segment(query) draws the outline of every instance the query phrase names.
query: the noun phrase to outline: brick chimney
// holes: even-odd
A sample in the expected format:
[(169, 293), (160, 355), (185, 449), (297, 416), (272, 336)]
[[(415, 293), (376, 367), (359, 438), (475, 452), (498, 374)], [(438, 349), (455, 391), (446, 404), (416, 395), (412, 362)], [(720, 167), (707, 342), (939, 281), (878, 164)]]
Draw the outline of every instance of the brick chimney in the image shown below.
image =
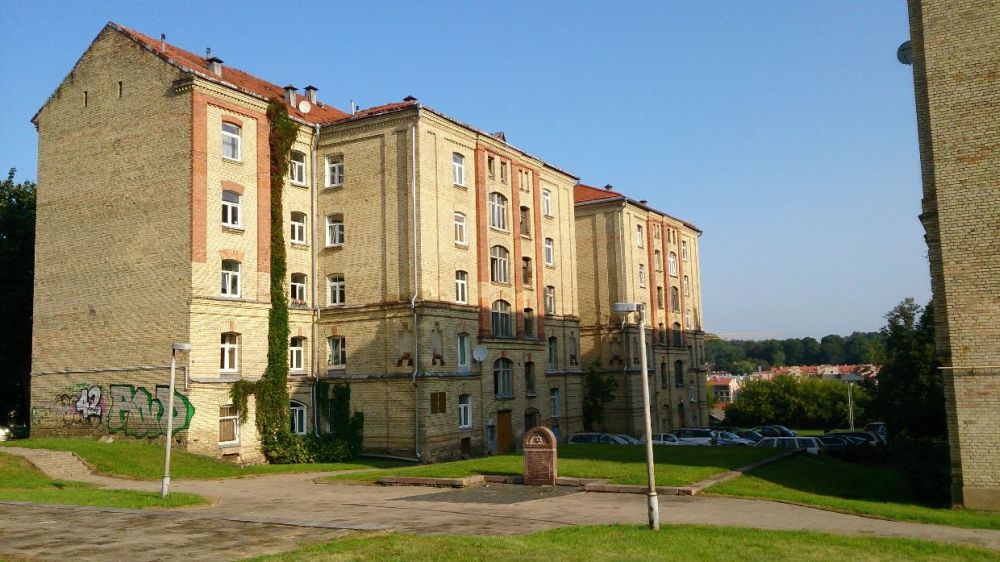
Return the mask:
[(310, 103), (317, 104), (317, 99), (316, 93), (318, 90), (318, 88), (312, 85), (305, 86), (305, 93), (307, 98)]
[(286, 85), (284, 88), (285, 98), (286, 102), (290, 105), (294, 106), (296, 102), (296, 96), (297, 88), (293, 85)]
[(206, 64), (207, 62), (209, 72), (221, 78), (222, 76), (222, 69), (223, 61), (217, 57), (213, 56), (206, 59)]

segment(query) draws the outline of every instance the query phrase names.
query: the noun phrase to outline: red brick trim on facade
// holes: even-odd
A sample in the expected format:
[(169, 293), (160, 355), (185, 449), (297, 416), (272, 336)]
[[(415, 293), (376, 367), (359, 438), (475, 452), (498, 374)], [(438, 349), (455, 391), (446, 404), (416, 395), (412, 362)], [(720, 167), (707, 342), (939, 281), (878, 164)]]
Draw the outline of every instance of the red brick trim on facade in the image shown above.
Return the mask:
[(241, 119), (234, 117), (230, 115), (222, 115), (222, 122), (232, 124), (237, 126), (241, 128), (243, 127), (244, 123)]
[(220, 255), (221, 259), (228, 260), (235, 260), (242, 263), (244, 260), (244, 254), (242, 251), (229, 249), (220, 250)]
[(544, 275), (544, 256), (542, 247), (543, 235), (541, 226), (540, 181), (540, 174), (538, 169), (529, 167), (522, 168), (531, 171), (532, 177), (532, 188), (533, 206), (536, 211), (533, 215), (534, 228), (535, 258), (536, 278), (535, 282), (536, 292), (536, 311), (536, 328), (539, 339), (545, 339), (545, 319), (544, 294), (546, 285)]
[(482, 144), (477, 144), (475, 151), (475, 196), (476, 214), (477, 260), (479, 288), (479, 333), (481, 337), (491, 335), (490, 318), (490, 305), (486, 296), (490, 273), (489, 269), (488, 222), (486, 167), (486, 152)]
[(244, 191), (244, 187), (240, 184), (231, 181), (227, 181), (223, 180), (222, 183), (222, 188), (224, 191), (228, 191), (239, 194), (239, 195), (243, 195)]

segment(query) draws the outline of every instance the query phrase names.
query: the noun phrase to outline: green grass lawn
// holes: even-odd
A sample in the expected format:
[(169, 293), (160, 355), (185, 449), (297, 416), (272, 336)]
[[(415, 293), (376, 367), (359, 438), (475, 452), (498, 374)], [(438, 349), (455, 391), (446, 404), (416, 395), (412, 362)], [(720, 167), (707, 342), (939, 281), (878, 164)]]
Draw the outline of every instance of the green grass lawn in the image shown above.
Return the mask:
[[(694, 483), (710, 476), (772, 456), (777, 452), (773, 449), (763, 449), (732, 447), (654, 446), (657, 486), (678, 486)], [(644, 484), (646, 480), (645, 448), (638, 446), (622, 446), (581, 444), (560, 446), (558, 450), (558, 475), (566, 477), (604, 479), (617, 484)], [(523, 456), (518, 454), (487, 457), (469, 460), (333, 476), (327, 479), (373, 482), (384, 475), (453, 478), (478, 474), (523, 475)]]
[(797, 455), (758, 469), (740, 478), (712, 486), (705, 493), (777, 500), (896, 520), (938, 524), (973, 528), (1000, 529), (1000, 514), (979, 511), (922, 505), (914, 500), (899, 472), (893, 468), (850, 463), (830, 457), (819, 457), (811, 455)]
[(110, 490), (97, 488), (87, 483), (52, 480), (40, 472), (24, 458), (12, 455), (0, 454), (0, 500), (8, 500), (52, 504), (65, 504), (125, 508), (172, 507), (206, 504), (206, 500), (199, 495), (183, 493), (171, 493), (166, 500), (160, 498), (158, 493), (124, 490)]
[(838, 536), (818, 533), (695, 526), (665, 526), (658, 532), (635, 526), (581, 527), (562, 528), (528, 535), (495, 537), (473, 536), (423, 536), (400, 534), (369, 534), (339, 539), (281, 554), (251, 559), (257, 561), (356, 561), (379, 560), (432, 561), (514, 560), (523, 561), (638, 561), (642, 560), (683, 561), (813, 561), (850, 560), (854, 562), (897, 560), (916, 561), (996, 561), (996, 552), (917, 540)]
[[(162, 477), (164, 450), (164, 445), (130, 440), (124, 440), (105, 443), (88, 439), (40, 438), (5, 442), (10, 446), (68, 451), (72, 451), (97, 470), (107, 475), (138, 479), (154, 480)], [(404, 463), (374, 459), (359, 459), (353, 462), (274, 465), (255, 465), (243, 467), (217, 459), (193, 454), (174, 448), (171, 455), (171, 476), (175, 479), (209, 479), (280, 473), (334, 471), (368, 468), (403, 467)]]

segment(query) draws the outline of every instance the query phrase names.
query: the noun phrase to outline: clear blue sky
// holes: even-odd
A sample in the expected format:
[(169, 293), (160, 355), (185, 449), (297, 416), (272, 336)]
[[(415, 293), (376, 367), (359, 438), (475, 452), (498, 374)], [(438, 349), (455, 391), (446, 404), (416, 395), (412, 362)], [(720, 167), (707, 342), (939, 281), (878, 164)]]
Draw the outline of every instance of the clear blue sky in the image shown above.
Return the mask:
[(414, 95), (424, 103), (485, 130), (504, 130), (512, 143), (597, 185), (607, 184), (700, 226), (705, 329), (718, 333), (762, 332), (790, 338), (879, 329), (883, 314), (907, 295), (925, 303), (930, 297), (926, 249), (918, 219), (921, 193), (911, 69), (896, 62), (895, 49), (909, 35), (905, 0), (828, 2), (790, 0), (763, 2), (349, 2), (272, 2), (255, 8), (250, 2), (0, 2), (0, 19), (6, 24), (0, 38), (0, 168), (18, 167), (20, 179), (36, 177), (36, 134), (29, 120), (107, 21), (114, 21), (199, 53), (207, 47), (228, 63), (280, 84), (317, 85), (322, 99), (345, 109), (353, 99), (368, 107)]

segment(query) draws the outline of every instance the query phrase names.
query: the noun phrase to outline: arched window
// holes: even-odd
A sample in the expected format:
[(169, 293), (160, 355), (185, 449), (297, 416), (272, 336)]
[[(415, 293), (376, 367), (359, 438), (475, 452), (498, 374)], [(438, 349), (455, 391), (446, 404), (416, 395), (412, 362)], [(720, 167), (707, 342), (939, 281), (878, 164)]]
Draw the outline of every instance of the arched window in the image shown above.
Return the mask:
[(658, 343), (661, 345), (666, 345), (667, 341), (667, 331), (664, 323), (658, 323)]
[(229, 297), (239, 297), (241, 293), (241, 265), (239, 261), (233, 260), (222, 260), (221, 283), (221, 295)]
[(230, 332), (221, 334), (221, 343), (220, 350), (221, 354), (220, 367), (220, 371), (227, 373), (231, 373), (238, 372), (239, 362), (239, 334)]
[(299, 372), (304, 371), (305, 341), (305, 337), (294, 337), (290, 339), (289, 352), (290, 362), (289, 364), (290, 370), (294, 372)]
[(222, 154), (224, 158), (237, 161), (241, 160), (241, 128), (235, 124), (222, 122)]
[(291, 182), (295, 184), (305, 184), (305, 154), (297, 151), (293, 151), (290, 156), (289, 163), (289, 177)]
[(501, 300), (493, 301), (491, 308), (491, 315), (492, 335), (495, 337), (512, 337), (512, 331), (511, 306), (507, 301)]
[(454, 236), (454, 243), (461, 245), (468, 245), (466, 215), (460, 212), (454, 212), (454, 227), (455, 231)]
[(668, 271), (671, 276), (678, 276), (677, 261), (677, 257), (676, 253), (671, 251), (668, 255)]
[(345, 233), (344, 218), (342, 214), (332, 214), (326, 216), (326, 247), (337, 246), (342, 246), (345, 242)]
[(680, 311), (679, 289), (674, 285), (671, 289), (671, 310), (676, 313)]
[(305, 274), (301, 273), (292, 273), (291, 278), (289, 296), (290, 301), (292, 305), (302, 306), (306, 304), (306, 283), (307, 279)]
[(497, 398), (508, 398), (513, 397), (512, 383), (511, 379), (512, 361), (506, 358), (499, 358), (493, 363), (494, 386), (494, 393)]
[(536, 336), (535, 329), (535, 315), (533, 309), (527, 307), (523, 312), (523, 324), (524, 328), (523, 332), (525, 338), (532, 338)]
[(233, 191), (223, 191), (222, 196), (222, 224), (226, 226), (237, 228), (241, 227), (241, 202), (242, 198), (240, 194)]
[(290, 426), (291, 432), (300, 435), (306, 435), (307, 431), (306, 416), (306, 408), (302, 403), (295, 401), (290, 401)]
[(509, 277), (508, 273), (509, 263), (509, 252), (505, 247), (497, 245), (491, 248), (490, 253), (491, 281), (499, 283), (509, 283)]
[(673, 347), (683, 347), (682, 339), (683, 337), (680, 323), (673, 323)]
[(683, 363), (680, 359), (674, 362), (674, 372), (675, 386), (680, 387), (684, 386), (684, 382)]
[(290, 233), (290, 239), (291, 243), (306, 244), (306, 217), (305, 213), (299, 212), (291, 212)]
[(455, 152), (457, 153), (453, 153), (453, 181), (455, 185), (465, 187), (465, 158), (462, 154)]
[(507, 230), (507, 200), (505, 196), (496, 192), (489, 193), (489, 225), (490, 227), (505, 231)]

